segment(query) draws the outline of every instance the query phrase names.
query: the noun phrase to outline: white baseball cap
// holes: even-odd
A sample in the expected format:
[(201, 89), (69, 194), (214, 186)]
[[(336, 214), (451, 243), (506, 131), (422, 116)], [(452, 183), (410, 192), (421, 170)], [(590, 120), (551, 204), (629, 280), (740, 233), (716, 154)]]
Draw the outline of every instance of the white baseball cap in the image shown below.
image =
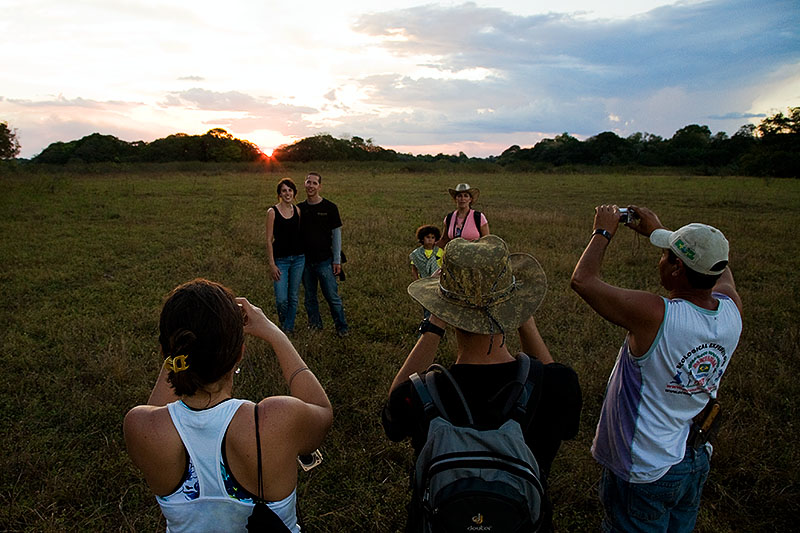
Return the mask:
[(651, 243), (659, 248), (672, 250), (690, 269), (701, 274), (712, 275), (717, 275), (723, 272), (728, 263), (729, 243), (720, 230), (711, 226), (699, 223), (691, 223), (675, 231), (660, 229), (654, 230), (650, 236)]

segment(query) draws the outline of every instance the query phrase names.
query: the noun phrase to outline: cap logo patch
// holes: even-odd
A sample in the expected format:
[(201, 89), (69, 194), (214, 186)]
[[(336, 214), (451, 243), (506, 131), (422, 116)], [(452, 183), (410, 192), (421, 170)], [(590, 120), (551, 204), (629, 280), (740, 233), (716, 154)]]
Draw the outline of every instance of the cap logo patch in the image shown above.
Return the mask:
[(682, 252), (689, 260), (694, 260), (695, 256), (695, 251), (686, 244), (682, 239), (678, 239), (675, 243), (676, 248)]

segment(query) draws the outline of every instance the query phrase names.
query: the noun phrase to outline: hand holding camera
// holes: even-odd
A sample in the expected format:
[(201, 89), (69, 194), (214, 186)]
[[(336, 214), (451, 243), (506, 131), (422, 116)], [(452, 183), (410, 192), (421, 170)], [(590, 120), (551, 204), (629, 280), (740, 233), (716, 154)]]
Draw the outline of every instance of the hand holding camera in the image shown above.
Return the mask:
[[(645, 207), (631, 205), (626, 209), (628, 217), (633, 216), (626, 221), (622, 220), (622, 213), (620, 216), (620, 223), (623, 223), (635, 231), (647, 237), (656, 229), (665, 227), (661, 223), (657, 215), (651, 210)], [(621, 214), (624, 209), (620, 209)]]
[(274, 335), (280, 333), (280, 329), (265, 315), (262, 309), (250, 303), (246, 298), (239, 297), (235, 300), (241, 308), (243, 316), (244, 333), (258, 337), (271, 343)]
[(632, 208), (622, 207), (624, 208), (619, 208), (619, 223), (628, 225), (634, 223), (639, 220), (639, 218), (635, 210)]

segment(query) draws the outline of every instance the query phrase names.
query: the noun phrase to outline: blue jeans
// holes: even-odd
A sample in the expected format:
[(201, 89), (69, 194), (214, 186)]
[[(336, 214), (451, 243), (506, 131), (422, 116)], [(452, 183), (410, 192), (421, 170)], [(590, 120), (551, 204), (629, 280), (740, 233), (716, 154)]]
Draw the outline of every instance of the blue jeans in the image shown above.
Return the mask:
[(688, 446), (684, 458), (680, 463), (671, 467), (664, 476), (654, 482), (639, 484), (622, 480), (607, 468), (603, 468), (599, 489), (600, 498), (605, 514), (602, 524), (602, 532), (641, 532), (645, 533), (665, 532), (674, 533), (691, 532), (694, 528), (700, 502), (702, 488), (707, 478), (710, 467), (708, 453), (704, 447), (697, 451)]
[(332, 269), (332, 258), (319, 262), (306, 262), (303, 274), (304, 298), (304, 303), (308, 317), (309, 327), (319, 329), (323, 328), (317, 296), (317, 286), (319, 285), (328, 304), (337, 332), (343, 333), (349, 329), (345, 317), (342, 300), (338, 293), (338, 285)]
[(295, 320), (298, 304), (299, 287), (302, 279), (305, 261), (305, 255), (295, 255), (275, 259), (275, 263), (281, 272), (280, 280), (273, 282), (278, 317), (281, 328), (287, 332), (294, 332)]

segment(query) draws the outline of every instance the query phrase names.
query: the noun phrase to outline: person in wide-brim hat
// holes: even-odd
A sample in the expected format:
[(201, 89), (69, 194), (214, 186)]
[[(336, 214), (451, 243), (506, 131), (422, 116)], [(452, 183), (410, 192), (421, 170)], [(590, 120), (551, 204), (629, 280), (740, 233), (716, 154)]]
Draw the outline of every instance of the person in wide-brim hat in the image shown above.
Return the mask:
[(472, 198), (472, 202), (476, 201), (480, 193), (479, 189), (475, 187), (470, 187), (470, 185), (466, 183), (460, 183), (454, 188), (447, 189), (449, 193), (454, 199), (460, 192), (465, 192), (469, 194)]
[(445, 216), (441, 237), (435, 245), (443, 249), (448, 242), (459, 237), (474, 241), (490, 233), (488, 222), (486, 215), (472, 208), (480, 193), (479, 189), (466, 183), (460, 183), (453, 189), (448, 189), (449, 193), (455, 202), (456, 210), (449, 213)]
[[(539, 397), (529, 396), (523, 411), (537, 407), (536, 415), (529, 418), (517, 411), (518, 420), (524, 420), (523, 434), (525, 445), (534, 455), (542, 478), (546, 480), (562, 441), (574, 438), (578, 433), (582, 400), (578, 375), (568, 366), (555, 361), (538, 329), (534, 315), (546, 292), (546, 277), (536, 258), (524, 253), (510, 253), (507, 244), (494, 234), (473, 241), (457, 238), (446, 244), (440, 278), (421, 278), (408, 287), (409, 295), (433, 313), (419, 325), (417, 341), (395, 375), (381, 417), (383, 427), (389, 439), (399, 442), (409, 437), (416, 456), (421, 457), (436, 434), (429, 434), (432, 412), (420, 396), (417, 384), (435, 385), (440, 406), (455, 418), (442, 415), (456, 425), (472, 425), (473, 430), (501, 428), (512, 417), (503, 405), (510, 406), (522, 391), (539, 390)], [(446, 370), (435, 362), (442, 348), (439, 343), (445, 335), (453, 335), (455, 360)], [(552, 506), (545, 491), (539, 518), (543, 531), (552, 531)], [(418, 502), (415, 498), (410, 507), (406, 531), (421, 531), (421, 512), (416, 512)], [(513, 354), (506, 340), (507, 336), (519, 336), (519, 353)], [(519, 385), (529, 362), (524, 388)]]
[(425, 308), (448, 324), (468, 332), (483, 334), (504, 333), (515, 329), (533, 314), (541, 303), (546, 292), (546, 275), (538, 262), (532, 255), (525, 253), (510, 253), (507, 244), (497, 235), (487, 235), (474, 242), (459, 238), (450, 241), (445, 248), (440, 276), (417, 280), (408, 286), (408, 293)]

